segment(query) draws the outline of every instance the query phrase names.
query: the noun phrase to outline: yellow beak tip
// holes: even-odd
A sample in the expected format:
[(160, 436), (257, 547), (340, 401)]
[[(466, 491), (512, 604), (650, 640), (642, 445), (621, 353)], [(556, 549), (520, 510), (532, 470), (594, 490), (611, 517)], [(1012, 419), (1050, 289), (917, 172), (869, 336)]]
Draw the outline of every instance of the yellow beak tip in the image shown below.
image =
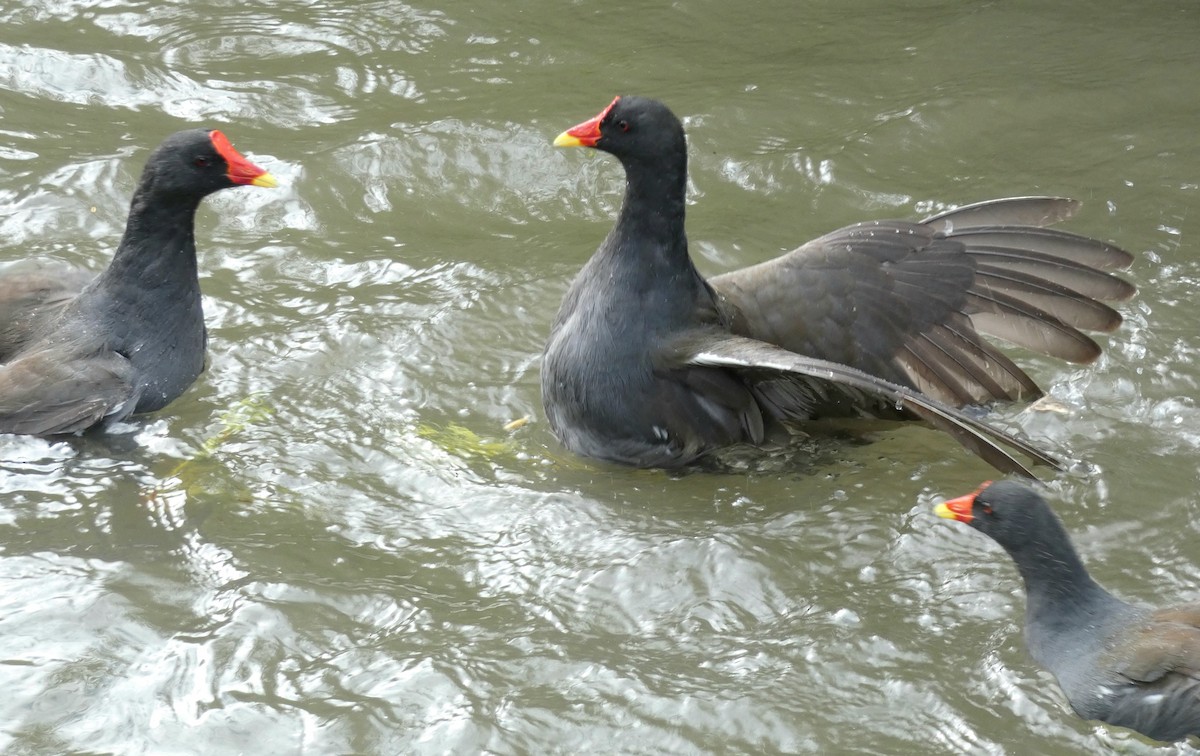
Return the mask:
[(576, 137), (569, 134), (568, 132), (564, 131), (555, 138), (552, 144), (557, 147), (578, 147), (583, 146), (581, 141)]
[(252, 180), (250, 185), (266, 188), (274, 188), (278, 186), (278, 182), (272, 174), (268, 173), (263, 173)]
[(956, 515), (947, 507), (945, 503), (939, 503), (933, 510), (936, 515), (942, 518), (949, 519), (957, 519)]

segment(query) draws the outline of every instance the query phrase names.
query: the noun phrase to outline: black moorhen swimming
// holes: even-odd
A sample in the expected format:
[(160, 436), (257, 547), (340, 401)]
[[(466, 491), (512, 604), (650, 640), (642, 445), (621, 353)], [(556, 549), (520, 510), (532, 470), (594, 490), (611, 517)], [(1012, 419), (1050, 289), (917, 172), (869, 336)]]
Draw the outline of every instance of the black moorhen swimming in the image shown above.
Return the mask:
[(1037, 385), (977, 331), (1078, 363), (1096, 359), (1100, 347), (1078, 329), (1111, 331), (1122, 321), (1119, 314), (1099, 301), (1132, 297), (1135, 287), (1105, 271), (1129, 266), (1133, 257), (1110, 244), (1043, 227), (1072, 215), (1079, 203), (1061, 198), (1011, 198), (970, 205), (917, 222), (877, 221), (842, 228), (773, 260), (705, 280), (690, 260), (684, 226), (687, 158), (683, 126), (666, 106), (652, 99), (621, 96), (595, 117), (558, 135), (555, 146), (588, 146), (614, 154), (626, 169), (626, 190), (616, 225), (570, 286), (549, 336), (541, 372), (544, 406), (553, 432), (572, 452), (638, 467), (679, 467), (721, 447), (741, 442), (761, 443), (767, 423), (835, 416), (918, 417), (949, 433), (1001, 471), (1033, 475), (1000, 446), (1010, 446), (1044, 464), (1057, 462), (1026, 443), (971, 418), (951, 406), (1040, 396)]
[(978, 491), (936, 506), (937, 515), (969, 524), (998, 542), (1011, 555), (1024, 581), (1027, 595), (1025, 638), (1032, 657), (1055, 676), (1076, 714), (1086, 719), (1094, 719), (1129, 728), (1156, 740), (1173, 741), (1200, 734), (1200, 602), (1159, 610), (1135, 606), (1114, 597), (1090, 577), (1059, 520), (1040, 494), (1012, 480), (983, 485)]
[(47, 435), (72, 433), (161, 408), (179, 396), (204, 369), (206, 334), (202, 311), (194, 236), (194, 217), (202, 198), (218, 190), (243, 185), (276, 187), (275, 178), (240, 154), (219, 130), (195, 129), (172, 134), (149, 157), (132, 200), (125, 233), (108, 268), (95, 278), (75, 270), (41, 269), (0, 275), (0, 433)]

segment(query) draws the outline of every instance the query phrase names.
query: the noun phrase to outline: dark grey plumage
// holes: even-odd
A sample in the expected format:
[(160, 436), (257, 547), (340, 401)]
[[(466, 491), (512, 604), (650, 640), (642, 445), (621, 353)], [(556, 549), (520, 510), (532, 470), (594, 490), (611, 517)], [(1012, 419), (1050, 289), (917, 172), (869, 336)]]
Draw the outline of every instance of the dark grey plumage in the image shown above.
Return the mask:
[(1121, 316), (1099, 300), (1131, 297), (1135, 289), (1107, 271), (1129, 265), (1132, 257), (1115, 246), (1044, 227), (1075, 212), (1076, 202), (1057, 198), (1012, 198), (968, 206), (918, 222), (890, 221), (859, 224), (833, 232), (780, 257), (705, 281), (691, 264), (685, 231), (686, 143), (681, 122), (661, 102), (622, 96), (599, 116), (564, 133), (555, 143), (596, 147), (617, 156), (626, 170), (626, 191), (616, 225), (572, 283), (551, 330), (542, 365), (543, 403), (552, 429), (567, 448), (587, 456), (644, 467), (678, 467), (711, 451), (738, 442), (760, 443), (770, 423), (834, 416), (919, 417), (950, 433), (1001, 470), (1031, 474), (1003, 445), (1053, 465), (1052, 459), (1027, 444), (963, 415), (953, 407), (1001, 399), (1029, 399), (1041, 394), (1033, 380), (980, 334), (987, 333), (1069, 360), (1085, 362), (1099, 355), (1099, 347), (1078, 329), (1112, 330)]
[(963, 521), (995, 540), (1009, 553), (1021, 574), (1027, 594), (1025, 641), (1034, 660), (1054, 674), (1077, 715), (1126, 727), (1158, 740), (1173, 741), (1200, 734), (1200, 602), (1159, 610), (1129, 604), (1112, 595), (1090, 577), (1063, 526), (1044, 499), (1028, 486), (1004, 480), (938, 506), (938, 515)]
[(275, 186), (274, 178), (238, 154), (219, 131), (195, 129), (172, 134), (150, 155), (133, 196), (125, 233), (108, 268), (95, 277), (67, 268), (18, 266), (0, 276), (0, 432), (39, 435), (70, 433), (161, 408), (180, 395), (204, 369), (206, 334), (201, 304), (193, 226), (195, 213), (203, 197), (220, 189), (247, 184)]

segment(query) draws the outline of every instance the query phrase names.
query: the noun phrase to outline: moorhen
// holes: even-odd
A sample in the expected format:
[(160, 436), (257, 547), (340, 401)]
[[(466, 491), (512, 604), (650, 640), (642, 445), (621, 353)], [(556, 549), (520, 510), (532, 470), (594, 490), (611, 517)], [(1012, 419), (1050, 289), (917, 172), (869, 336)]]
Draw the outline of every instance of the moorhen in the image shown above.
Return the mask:
[(1009, 446), (1044, 464), (1057, 464), (1050, 456), (953, 408), (960, 405), (1039, 397), (1039, 388), (1020, 368), (980, 336), (981, 331), (1040, 352), (1081, 363), (1096, 359), (1100, 347), (1078, 329), (1111, 331), (1122, 321), (1118, 313), (1099, 301), (1131, 298), (1135, 287), (1105, 271), (1129, 266), (1133, 257), (1110, 244), (1043, 227), (1072, 215), (1078, 202), (1048, 197), (1009, 198), (965, 206), (921, 221), (875, 221), (842, 228), (772, 260), (705, 280), (690, 260), (684, 226), (687, 165), (685, 134), (680, 121), (665, 105), (649, 98), (620, 96), (595, 117), (558, 135), (555, 146), (589, 146), (616, 155), (626, 171), (626, 190), (615, 226), (570, 286), (552, 328), (541, 368), (543, 403), (552, 430), (567, 448), (585, 456), (641, 467), (680, 467), (716, 449), (741, 442), (762, 443), (767, 424), (834, 416), (918, 417), (949, 433), (1001, 471), (1033, 475), (1001, 446)]
[(1024, 581), (1027, 596), (1025, 638), (1032, 657), (1056, 677), (1074, 711), (1081, 717), (1130, 728), (1156, 740), (1173, 741), (1200, 734), (1200, 602), (1157, 610), (1131, 605), (1113, 596), (1090, 577), (1062, 525), (1045, 500), (1031, 488), (1009, 480), (984, 485), (975, 492), (936, 506), (937, 515), (966, 523), (997, 541), (1011, 555)]
[(47, 435), (72, 433), (162, 408), (180, 395), (204, 369), (206, 339), (194, 238), (194, 215), (202, 199), (217, 190), (243, 185), (276, 187), (275, 178), (239, 153), (220, 130), (194, 129), (172, 134), (150, 155), (133, 196), (125, 231), (109, 267), (94, 278), (76, 270), (43, 268), (0, 274), (0, 433)]

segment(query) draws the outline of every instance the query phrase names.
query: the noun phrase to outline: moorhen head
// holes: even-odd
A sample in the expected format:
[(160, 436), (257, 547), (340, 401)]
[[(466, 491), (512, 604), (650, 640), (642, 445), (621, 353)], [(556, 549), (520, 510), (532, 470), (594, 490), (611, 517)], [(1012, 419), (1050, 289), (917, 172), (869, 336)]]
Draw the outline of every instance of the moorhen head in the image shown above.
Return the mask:
[(221, 189), (245, 185), (269, 188), (277, 187), (277, 181), (272, 175), (250, 161), (234, 148), (223, 132), (213, 129), (193, 129), (177, 132), (167, 137), (148, 157), (139, 184), (139, 189), (157, 194), (193, 198), (201, 198)]
[(678, 163), (686, 153), (686, 140), (681, 122), (663, 103), (650, 99), (632, 96), (618, 96), (598, 115), (560, 134), (553, 143), (557, 147), (591, 147), (613, 154), (628, 167), (659, 163)]

